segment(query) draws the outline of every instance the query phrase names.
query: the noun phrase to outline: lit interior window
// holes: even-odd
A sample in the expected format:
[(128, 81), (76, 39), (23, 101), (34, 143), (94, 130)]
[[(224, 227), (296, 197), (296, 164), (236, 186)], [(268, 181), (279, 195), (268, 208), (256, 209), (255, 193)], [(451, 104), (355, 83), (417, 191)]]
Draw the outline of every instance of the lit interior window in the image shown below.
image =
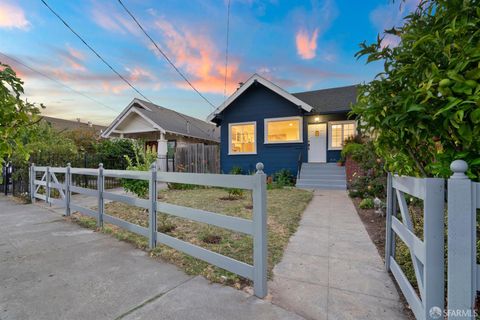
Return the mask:
[(268, 120), (266, 124), (266, 142), (272, 142), (270, 143), (281, 142), (296, 142), (301, 141), (301, 123), (300, 119), (290, 119), (288, 120)]
[(255, 139), (256, 139), (255, 134), (255, 124), (240, 124), (236, 125), (231, 125), (230, 130), (231, 147), (230, 153), (252, 153), (256, 152)]
[(340, 124), (336, 124), (338, 125), (332, 125), (331, 128), (331, 146), (334, 148), (341, 148), (342, 146), (342, 125)]
[(331, 129), (330, 136), (331, 134), (330, 141), (330, 148), (337, 149), (341, 149), (343, 146), (345, 140), (355, 135), (355, 123), (353, 122), (349, 122), (347, 123), (343, 123), (331, 124), (330, 131)]

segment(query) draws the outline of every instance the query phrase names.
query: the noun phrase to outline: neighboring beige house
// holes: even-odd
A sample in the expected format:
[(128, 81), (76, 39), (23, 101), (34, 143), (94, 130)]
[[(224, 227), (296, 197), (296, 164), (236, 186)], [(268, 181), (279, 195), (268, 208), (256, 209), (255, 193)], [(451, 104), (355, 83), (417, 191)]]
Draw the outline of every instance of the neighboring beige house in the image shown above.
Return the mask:
[[(194, 143), (213, 144), (218, 144), (220, 140), (220, 131), (215, 125), (187, 115), (135, 98), (114, 120), (104, 131), (101, 136), (105, 138), (120, 137), (146, 140), (146, 149), (157, 153), (159, 161), (166, 158), (169, 151), (173, 152), (176, 147)], [(158, 165), (163, 166), (166, 161), (160, 161)]]

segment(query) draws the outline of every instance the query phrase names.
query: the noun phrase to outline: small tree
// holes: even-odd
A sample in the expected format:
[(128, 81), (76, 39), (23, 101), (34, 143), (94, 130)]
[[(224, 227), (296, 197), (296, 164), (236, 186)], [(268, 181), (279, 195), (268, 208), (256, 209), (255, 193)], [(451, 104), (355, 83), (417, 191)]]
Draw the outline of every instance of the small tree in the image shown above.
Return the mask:
[(39, 120), (38, 114), (40, 113), (39, 108), (34, 104), (22, 99), (21, 96), (24, 94), (23, 83), (17, 76), (14, 70), (9, 66), (0, 62), (0, 164), (6, 158), (10, 157), (14, 151), (23, 157), (28, 160), (29, 150), (25, 148), (22, 138), (28, 133), (28, 128), (33, 124)]
[(402, 174), (445, 177), (450, 175), (449, 164), (456, 159), (464, 159), (470, 164), (469, 175), (478, 179), (480, 171), (480, 60), (480, 0), (453, 1), (443, 0), (422, 0), (415, 12), (406, 17), (404, 25), (385, 32), (398, 36), (401, 41), (397, 47), (384, 46), (381, 39), (370, 45), (363, 43), (357, 57), (367, 56), (367, 63), (374, 61), (384, 61), (384, 70), (370, 83), (360, 86), (359, 91), (358, 103), (353, 106), (353, 113), (359, 117), (362, 129), (377, 138), (375, 144), (377, 152), (385, 161), (388, 169)]

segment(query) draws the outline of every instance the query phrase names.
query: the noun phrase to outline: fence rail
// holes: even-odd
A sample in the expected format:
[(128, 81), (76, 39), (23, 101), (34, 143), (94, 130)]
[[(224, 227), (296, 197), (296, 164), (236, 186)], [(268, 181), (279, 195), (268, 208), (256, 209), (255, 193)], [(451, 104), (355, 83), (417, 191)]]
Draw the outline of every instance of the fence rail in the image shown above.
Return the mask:
[[(266, 176), (263, 171), (263, 164), (257, 163), (257, 174), (248, 176), (233, 175), (180, 173), (158, 172), (154, 163), (149, 171), (105, 170), (101, 164), (98, 169), (92, 169), (64, 167), (37, 167), (33, 164), (30, 169), (30, 185), (32, 203), (37, 199), (65, 207), (65, 215), (70, 215), (74, 210), (96, 219), (98, 227), (102, 227), (104, 223), (109, 223), (137, 234), (148, 237), (151, 250), (159, 243), (166, 245), (192, 256), (254, 281), (254, 295), (263, 298), (267, 293), (267, 238), (266, 195)], [(159, 201), (157, 197), (157, 182), (182, 183), (220, 187), (237, 188), (252, 190), (253, 200), (253, 220), (223, 215), (202, 210), (174, 205)], [(208, 224), (253, 236), (253, 265), (248, 264), (208, 250), (157, 231), (157, 213), (163, 213)], [(106, 177), (116, 177), (145, 180), (149, 180), (149, 199), (142, 199), (131, 196), (115, 194), (104, 190), (104, 182)], [(104, 199), (118, 201), (149, 210), (149, 227), (143, 227), (104, 213)], [(98, 198), (98, 209), (94, 210), (80, 206), (71, 200), (72, 192)], [(89, 175), (97, 177), (96, 190), (73, 185), (73, 175)], [(64, 183), (59, 183), (56, 174), (61, 174), (65, 176)], [(51, 197), (52, 190), (56, 190), (61, 198)], [(37, 173), (43, 173), (41, 179), (37, 180)], [(39, 192), (42, 187), (44, 194)]]

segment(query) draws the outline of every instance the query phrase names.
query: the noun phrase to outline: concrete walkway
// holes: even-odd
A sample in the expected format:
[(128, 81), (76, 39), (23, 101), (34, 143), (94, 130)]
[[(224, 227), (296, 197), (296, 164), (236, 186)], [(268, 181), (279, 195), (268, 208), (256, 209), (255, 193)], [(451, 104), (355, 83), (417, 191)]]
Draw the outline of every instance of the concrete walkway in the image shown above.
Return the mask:
[(0, 319), (197, 319), (303, 319), (296, 314), (232, 288), (210, 283), (202, 277), (189, 276), (171, 264), (149, 258), (145, 252), (133, 248), (130, 244), (118, 241), (112, 237), (85, 229), (64, 220), (59, 214), (36, 205), (18, 204), (4, 197), (0, 197)]
[(391, 279), (386, 272), (382, 261), (374, 245), (371, 241), (350, 199), (345, 191), (327, 190), (317, 190), (313, 199), (304, 213), (299, 229), (291, 239), (281, 262), (274, 269), (274, 278), (270, 286), (272, 302), (308, 319), (328, 320), (353, 319), (406, 319), (397, 291)]

